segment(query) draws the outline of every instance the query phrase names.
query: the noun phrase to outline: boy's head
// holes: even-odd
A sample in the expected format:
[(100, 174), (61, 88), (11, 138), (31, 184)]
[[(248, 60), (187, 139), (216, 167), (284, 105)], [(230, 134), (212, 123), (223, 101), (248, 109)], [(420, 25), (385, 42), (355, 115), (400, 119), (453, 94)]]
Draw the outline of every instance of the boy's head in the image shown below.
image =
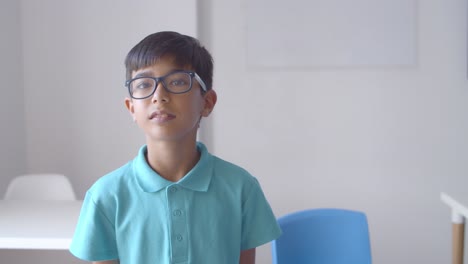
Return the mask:
[(126, 80), (132, 79), (132, 73), (140, 69), (153, 65), (162, 58), (171, 58), (176, 65), (185, 69), (190, 69), (196, 72), (201, 78), (205, 82), (207, 90), (212, 90), (213, 66), (213, 60), (211, 54), (202, 46), (198, 40), (192, 37), (169, 31), (164, 31), (149, 35), (132, 48), (125, 59), (126, 73)]
[(131, 49), (125, 60), (127, 80), (126, 86), (128, 87), (130, 96), (125, 98), (125, 105), (139, 127), (145, 132), (148, 142), (153, 142), (161, 140), (171, 142), (175, 140), (187, 143), (186, 139), (196, 140), (196, 134), (202, 117), (208, 117), (216, 104), (217, 96), (212, 87), (213, 62), (210, 54), (195, 38), (174, 32), (158, 32), (148, 36)]

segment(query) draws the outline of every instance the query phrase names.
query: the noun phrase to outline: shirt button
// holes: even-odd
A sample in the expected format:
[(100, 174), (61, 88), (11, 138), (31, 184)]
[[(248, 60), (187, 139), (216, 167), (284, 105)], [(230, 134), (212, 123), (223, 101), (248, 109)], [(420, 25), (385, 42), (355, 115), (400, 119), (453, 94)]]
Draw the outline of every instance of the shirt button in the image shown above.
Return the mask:
[(174, 193), (178, 191), (177, 187), (171, 187), (170, 190), (171, 193)]
[(181, 236), (180, 234), (176, 236), (176, 238), (178, 241), (182, 241), (183, 239), (182, 234)]
[(176, 216), (181, 216), (182, 215), (182, 211), (180, 210), (174, 210), (173, 215)]

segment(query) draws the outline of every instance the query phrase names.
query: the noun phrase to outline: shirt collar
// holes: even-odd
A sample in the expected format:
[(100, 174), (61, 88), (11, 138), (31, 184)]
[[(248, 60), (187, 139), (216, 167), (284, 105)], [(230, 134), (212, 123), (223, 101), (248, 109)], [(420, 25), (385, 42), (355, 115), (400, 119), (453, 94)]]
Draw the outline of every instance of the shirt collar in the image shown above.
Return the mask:
[(176, 184), (185, 188), (193, 190), (207, 192), (211, 180), (213, 168), (213, 156), (208, 152), (206, 147), (203, 143), (197, 142), (197, 149), (201, 154), (200, 159), (194, 167), (181, 179), (176, 183), (169, 181), (162, 177), (150, 167), (146, 160), (145, 155), (147, 151), (147, 146), (145, 145), (141, 147), (136, 158), (133, 161), (133, 172), (140, 187), (146, 192), (156, 192), (171, 185)]

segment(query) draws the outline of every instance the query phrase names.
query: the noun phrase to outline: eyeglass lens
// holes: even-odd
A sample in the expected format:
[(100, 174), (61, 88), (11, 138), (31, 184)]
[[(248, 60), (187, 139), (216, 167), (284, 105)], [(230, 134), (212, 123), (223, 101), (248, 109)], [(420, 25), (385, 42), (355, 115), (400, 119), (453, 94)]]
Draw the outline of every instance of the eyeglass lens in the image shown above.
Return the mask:
[(185, 72), (175, 72), (168, 75), (158, 79), (158, 78), (143, 77), (134, 80), (129, 83), (129, 87), (133, 98), (145, 98), (151, 96), (156, 89), (159, 82), (162, 82), (164, 86), (169, 92), (174, 93), (184, 93), (190, 90), (192, 85), (192, 79), (190, 74)]

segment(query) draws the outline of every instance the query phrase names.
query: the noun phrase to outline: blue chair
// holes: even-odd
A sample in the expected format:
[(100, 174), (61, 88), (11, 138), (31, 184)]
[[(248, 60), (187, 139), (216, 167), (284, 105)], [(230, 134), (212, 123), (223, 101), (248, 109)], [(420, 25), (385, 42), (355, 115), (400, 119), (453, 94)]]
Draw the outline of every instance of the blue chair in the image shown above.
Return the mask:
[(342, 209), (310, 209), (289, 214), (279, 218), (278, 221), (283, 233), (278, 239), (272, 242), (272, 255), (274, 264), (371, 264), (371, 254), (370, 239), (366, 214), (360, 212)]

